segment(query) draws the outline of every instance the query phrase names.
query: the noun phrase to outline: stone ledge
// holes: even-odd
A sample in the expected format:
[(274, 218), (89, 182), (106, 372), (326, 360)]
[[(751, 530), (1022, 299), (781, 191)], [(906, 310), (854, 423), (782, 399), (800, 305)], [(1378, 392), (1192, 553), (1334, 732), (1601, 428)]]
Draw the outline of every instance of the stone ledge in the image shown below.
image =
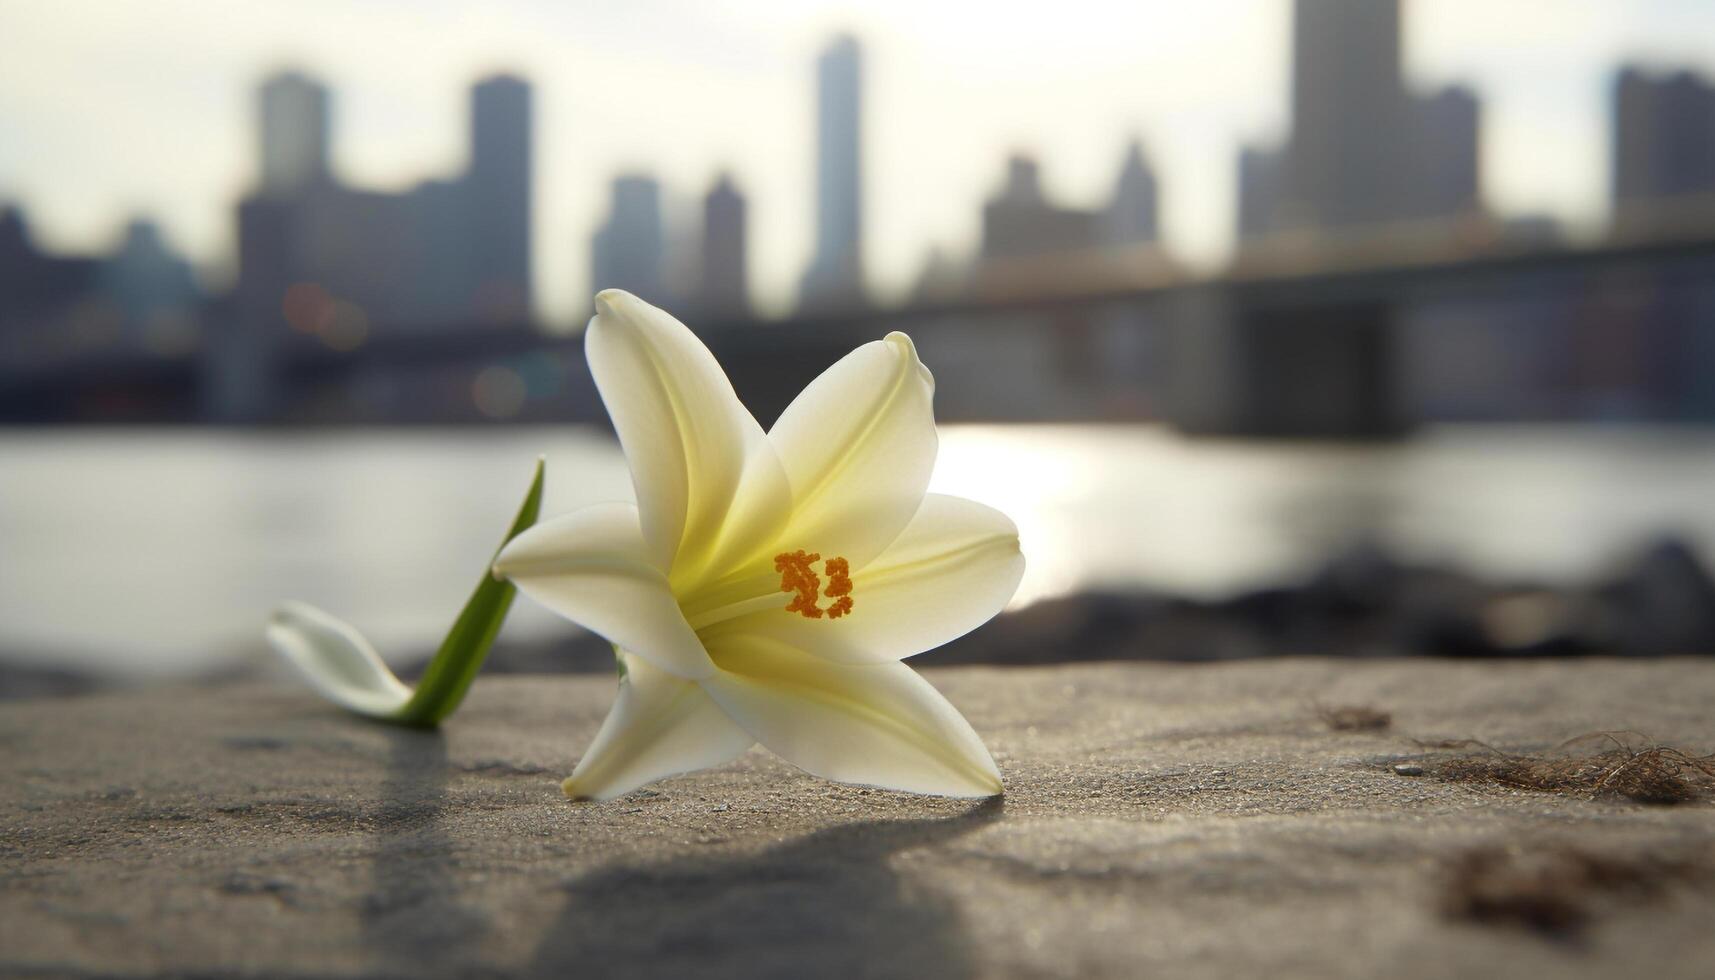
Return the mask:
[[(1510, 748), (1541, 748), (1592, 730), (1628, 728), (1705, 753), (1715, 746), (1715, 660), (1473, 662), (1277, 660), (1215, 665), (1114, 664), (928, 671), (989, 742), (1009, 783), (1005, 798), (981, 805), (827, 785), (760, 753), (605, 804), (568, 804), (556, 787), (607, 711), (613, 681), (588, 677), (486, 677), (442, 734), (399, 731), (347, 718), (293, 686), (171, 689), (0, 705), (0, 974), (11, 976), (846, 976), (1235, 976), (1704, 975), (1715, 958), (1715, 888), (1677, 881), (1649, 900), (1602, 902), (1588, 930), (1553, 939), (1522, 929), (1449, 920), (1439, 910), (1449, 862), (1477, 847), (1570, 845), (1612, 855), (1671, 854), (1715, 861), (1715, 824), (1709, 802), (1659, 807), (1397, 776), (1390, 763), (1423, 750), (1410, 739), (1472, 737)], [(1388, 731), (1330, 732), (1315, 704), (1362, 704), (1392, 713)]]

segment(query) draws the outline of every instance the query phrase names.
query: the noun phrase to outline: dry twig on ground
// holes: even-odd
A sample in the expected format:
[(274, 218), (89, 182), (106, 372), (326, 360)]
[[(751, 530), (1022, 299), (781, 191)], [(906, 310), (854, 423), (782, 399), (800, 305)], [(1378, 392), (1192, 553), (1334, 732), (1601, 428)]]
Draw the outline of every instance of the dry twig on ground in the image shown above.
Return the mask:
[[(1715, 754), (1697, 757), (1675, 747), (1658, 745), (1636, 732), (1596, 732), (1567, 741), (1548, 754), (1512, 754), (1474, 740), (1442, 741), (1427, 748), (1481, 748), (1487, 754), (1424, 762), (1426, 774), (1448, 781), (1497, 784), (1549, 792), (1586, 794), (1592, 797), (1613, 797), (1648, 803), (1681, 803), (1696, 800), (1715, 791)], [(1593, 753), (1579, 751), (1595, 746), (1602, 747)]]

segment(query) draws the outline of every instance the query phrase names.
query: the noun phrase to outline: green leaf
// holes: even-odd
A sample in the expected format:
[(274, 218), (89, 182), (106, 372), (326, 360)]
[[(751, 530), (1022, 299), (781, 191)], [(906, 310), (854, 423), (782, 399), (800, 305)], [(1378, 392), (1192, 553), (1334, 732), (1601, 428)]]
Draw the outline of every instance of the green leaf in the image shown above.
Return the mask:
[[(515, 585), (492, 577), (486, 566), (482, 577), (406, 704), (385, 720), (416, 727), (434, 727), (457, 709), (487, 656), (516, 595)], [(530, 489), (500, 547), (534, 524), (539, 515), (544, 481), (544, 462), (538, 459)]]

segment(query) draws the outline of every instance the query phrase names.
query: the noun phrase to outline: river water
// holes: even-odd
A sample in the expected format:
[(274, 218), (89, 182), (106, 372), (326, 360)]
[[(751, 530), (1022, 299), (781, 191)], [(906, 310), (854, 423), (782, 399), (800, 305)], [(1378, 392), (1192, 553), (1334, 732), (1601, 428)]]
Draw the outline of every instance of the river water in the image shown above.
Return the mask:
[[(196, 671), (257, 651), (268, 609), (281, 598), (307, 599), (353, 621), (393, 658), (432, 648), (479, 575), (519, 500), (537, 453), (549, 461), (546, 514), (631, 495), (628, 477), (612, 437), (590, 429), (556, 428), (343, 431), (290, 434), (191, 430), (43, 430), (0, 434), (0, 656), (133, 677)], [(1571, 583), (1601, 572), (1653, 537), (1675, 534), (1715, 556), (1715, 432), (1535, 427), (1443, 427), (1398, 444), (1345, 446), (1191, 440), (1148, 426), (946, 426), (933, 489), (989, 502), (1017, 520), (1029, 566), (1017, 605), (1091, 586), (1128, 586), (1213, 597), (1306, 574), (1336, 549), (1362, 539), (1389, 546), (1407, 558), (1456, 565), (1487, 576)], [(522, 599), (506, 631), (518, 639), (566, 628)]]

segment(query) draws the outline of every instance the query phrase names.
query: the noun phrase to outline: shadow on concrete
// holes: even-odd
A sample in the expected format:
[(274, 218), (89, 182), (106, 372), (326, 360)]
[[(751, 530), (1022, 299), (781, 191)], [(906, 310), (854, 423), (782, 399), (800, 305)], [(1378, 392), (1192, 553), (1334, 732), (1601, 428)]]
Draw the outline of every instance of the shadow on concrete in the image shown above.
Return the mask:
[(460, 948), (469, 949), (486, 928), (486, 916), (458, 902), (453, 871), (454, 848), (442, 819), (448, 806), (447, 789), (449, 771), (445, 739), (439, 732), (388, 728), (388, 769), (380, 794), (383, 804), (374, 817), (376, 840), (372, 886), (362, 905), (364, 935), (377, 967), (389, 975), (422, 976), (444, 972)]
[(888, 865), (895, 852), (945, 843), (999, 818), (1005, 805), (998, 796), (954, 817), (916, 820), (868, 820), (817, 831), (753, 855), (697, 857), (608, 868), (568, 882), (565, 909), (548, 930), (526, 974), (535, 977), (596, 976), (607, 977), (967, 977), (974, 974), (963, 924), (952, 900), (898, 876)]

